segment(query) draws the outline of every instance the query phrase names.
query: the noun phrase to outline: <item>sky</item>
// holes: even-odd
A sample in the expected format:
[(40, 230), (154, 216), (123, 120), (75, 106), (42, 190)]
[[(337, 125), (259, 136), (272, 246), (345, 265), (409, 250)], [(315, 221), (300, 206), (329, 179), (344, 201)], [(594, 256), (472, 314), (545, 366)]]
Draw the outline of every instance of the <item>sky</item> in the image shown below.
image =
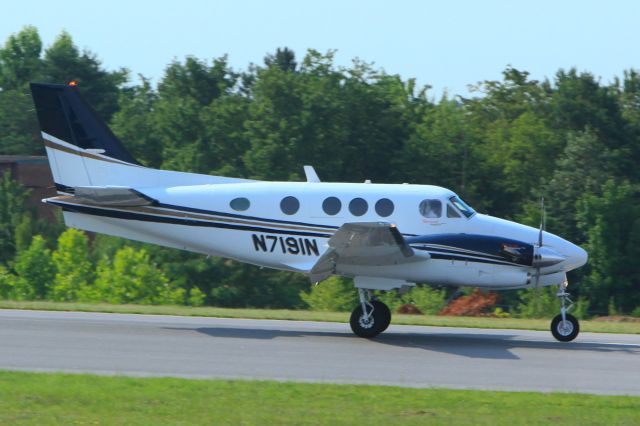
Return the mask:
[(549, 0), (527, 1), (487, 0), (477, 1), (341, 0), (262, 0), (232, 1), (210, 0), (155, 1), (135, 0), (84, 1), (20, 0), (0, 4), (0, 44), (27, 24), (37, 27), (46, 48), (64, 30), (70, 33), (77, 46), (95, 53), (107, 69), (129, 68), (133, 78), (140, 73), (158, 83), (167, 64), (189, 55), (208, 60), (227, 54), (231, 66), (236, 70), (245, 70), (250, 63), (261, 64), (265, 55), (285, 46), (295, 51), (299, 60), (310, 47), (322, 52), (336, 48), (336, 64), (349, 67), (353, 58), (358, 58), (405, 79), (416, 78), (419, 85), (431, 85), (430, 96), (438, 98), (446, 91), (451, 95), (469, 96), (469, 85), (485, 80), (498, 80), (506, 66), (528, 71), (534, 79), (552, 78), (560, 68), (576, 67), (600, 77), (603, 83), (609, 83), (626, 69), (640, 68), (640, 1)]

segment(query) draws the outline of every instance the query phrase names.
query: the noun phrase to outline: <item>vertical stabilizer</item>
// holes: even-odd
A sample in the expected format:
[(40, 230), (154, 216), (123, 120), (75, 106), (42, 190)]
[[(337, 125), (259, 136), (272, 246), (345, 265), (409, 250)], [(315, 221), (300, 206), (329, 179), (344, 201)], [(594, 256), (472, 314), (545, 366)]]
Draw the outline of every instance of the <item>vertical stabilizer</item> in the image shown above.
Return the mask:
[(42, 134), (54, 179), (59, 192), (72, 193), (76, 187), (93, 186), (111, 186), (148, 187), (249, 182), (249, 180), (154, 169), (143, 167), (129, 154), (121, 142), (103, 121), (92, 107), (84, 100), (76, 86), (53, 84), (31, 83), (31, 89)]

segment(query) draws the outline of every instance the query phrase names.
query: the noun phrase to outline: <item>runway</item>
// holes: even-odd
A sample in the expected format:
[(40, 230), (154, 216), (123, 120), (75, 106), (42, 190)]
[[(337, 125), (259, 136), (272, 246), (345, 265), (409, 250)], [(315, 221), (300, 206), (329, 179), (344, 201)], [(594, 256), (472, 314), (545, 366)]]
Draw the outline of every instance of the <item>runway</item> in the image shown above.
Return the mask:
[(354, 337), (347, 324), (333, 323), (91, 313), (0, 310), (0, 369), (11, 370), (82, 372), (139, 376), (167, 376), (199, 378), (267, 379), (315, 382), (383, 384), (410, 387), (436, 387), (503, 390), (559, 391), (603, 394), (640, 395), (640, 335), (582, 333), (573, 343), (555, 342), (549, 332), (452, 328), (392, 325), (385, 333), (371, 340)]

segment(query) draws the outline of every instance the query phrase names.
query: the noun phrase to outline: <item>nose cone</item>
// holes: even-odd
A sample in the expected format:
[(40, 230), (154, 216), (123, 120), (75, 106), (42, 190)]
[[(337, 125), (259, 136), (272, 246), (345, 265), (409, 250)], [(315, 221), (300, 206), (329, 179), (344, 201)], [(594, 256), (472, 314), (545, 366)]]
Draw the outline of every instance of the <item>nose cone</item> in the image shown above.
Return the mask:
[(566, 259), (563, 266), (566, 271), (576, 269), (586, 264), (588, 259), (588, 255), (586, 251), (580, 247), (576, 245), (566, 241), (566, 247), (564, 247), (563, 253), (566, 257)]

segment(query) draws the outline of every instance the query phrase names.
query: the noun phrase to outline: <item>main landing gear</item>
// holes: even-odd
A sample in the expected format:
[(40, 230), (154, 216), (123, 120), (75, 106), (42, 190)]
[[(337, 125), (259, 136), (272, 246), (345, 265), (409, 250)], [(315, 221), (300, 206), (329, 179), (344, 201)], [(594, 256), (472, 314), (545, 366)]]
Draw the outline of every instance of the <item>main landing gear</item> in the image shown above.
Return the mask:
[[(569, 297), (569, 293), (566, 292), (567, 282), (564, 282), (560, 287), (557, 296), (561, 302), (561, 313), (554, 318), (551, 323), (551, 332), (558, 341), (567, 342), (574, 340), (579, 333), (579, 321), (567, 312), (572, 308), (573, 303)], [(568, 301), (569, 307), (564, 307)]]
[(383, 303), (372, 299), (372, 295), (370, 290), (358, 288), (360, 303), (352, 312), (350, 320), (350, 325), (353, 332), (359, 337), (370, 338), (374, 337), (386, 330), (390, 323), (391, 317), (391, 313), (388, 307)]

